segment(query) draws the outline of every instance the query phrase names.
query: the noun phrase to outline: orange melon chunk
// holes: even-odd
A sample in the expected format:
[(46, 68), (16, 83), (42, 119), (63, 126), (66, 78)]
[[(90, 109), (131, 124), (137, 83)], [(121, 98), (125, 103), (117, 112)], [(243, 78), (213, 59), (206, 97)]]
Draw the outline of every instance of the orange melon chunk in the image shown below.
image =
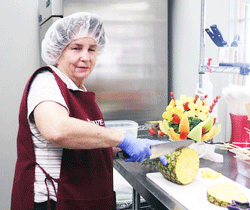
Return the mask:
[(180, 140), (180, 134), (176, 133), (175, 132), (173, 128), (171, 126), (169, 136), (171, 140)]
[(188, 115), (186, 111), (182, 118), (179, 125), (179, 132), (184, 132), (188, 134), (190, 130), (189, 126)]

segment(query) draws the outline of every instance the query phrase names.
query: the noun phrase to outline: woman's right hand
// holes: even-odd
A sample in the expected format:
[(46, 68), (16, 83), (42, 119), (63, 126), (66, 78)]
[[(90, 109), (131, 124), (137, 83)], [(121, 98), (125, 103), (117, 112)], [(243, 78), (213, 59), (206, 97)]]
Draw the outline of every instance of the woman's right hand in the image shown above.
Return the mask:
[(146, 158), (147, 158), (151, 155), (151, 151), (149, 147), (148, 139), (140, 139), (136, 138), (129, 134), (125, 134), (123, 139), (119, 145), (118, 144), (118, 148), (119, 148), (126, 152), (126, 153), (131, 157), (126, 159), (123, 161), (130, 162), (141, 162)]

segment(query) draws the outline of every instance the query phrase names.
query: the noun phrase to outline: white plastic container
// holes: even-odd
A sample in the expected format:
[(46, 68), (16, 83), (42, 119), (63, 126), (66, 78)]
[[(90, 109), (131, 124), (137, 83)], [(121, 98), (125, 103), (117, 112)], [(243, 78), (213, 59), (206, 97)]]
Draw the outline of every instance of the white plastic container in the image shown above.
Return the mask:
[(250, 162), (249, 160), (245, 160), (239, 159), (237, 157), (237, 166), (238, 172), (244, 176), (248, 177), (249, 179), (250, 177)]
[(111, 128), (123, 131), (126, 133), (133, 135), (131, 136), (137, 137), (138, 133), (138, 129), (139, 125), (137, 122), (129, 120), (115, 120), (113, 121), (105, 121), (105, 124), (107, 128)]
[(229, 151), (236, 154), (236, 160), (238, 173), (249, 178), (250, 178), (250, 160), (245, 160), (240, 157), (244, 157), (242, 158), (247, 157), (248, 157), (248, 156), (233, 149)]

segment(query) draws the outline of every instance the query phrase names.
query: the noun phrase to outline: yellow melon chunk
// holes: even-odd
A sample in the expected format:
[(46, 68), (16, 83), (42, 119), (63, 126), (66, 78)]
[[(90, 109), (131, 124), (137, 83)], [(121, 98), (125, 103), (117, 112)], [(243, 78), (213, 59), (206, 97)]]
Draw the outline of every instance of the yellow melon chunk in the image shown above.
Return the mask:
[(202, 101), (204, 102), (204, 106), (209, 106), (207, 100), (205, 99)]
[(171, 140), (180, 140), (180, 134), (176, 133), (175, 132), (173, 128), (171, 126), (169, 136)]
[(213, 135), (214, 137), (216, 133), (216, 129), (214, 125), (210, 130), (210, 131), (203, 135), (201, 140), (204, 141), (208, 140), (212, 138), (213, 138)]
[(175, 106), (175, 102), (172, 98), (168, 106)]
[(189, 127), (188, 114), (186, 111), (182, 118), (179, 125), (179, 132), (182, 132), (189, 133), (190, 129)]
[(206, 120), (204, 120), (202, 124), (202, 128), (204, 128), (206, 132), (208, 131), (213, 127), (214, 123), (214, 115), (215, 114), (211, 113)]
[(215, 129), (215, 133), (214, 134), (211, 138), (214, 138), (219, 132), (220, 134), (221, 128), (221, 124), (218, 124)]
[(167, 121), (164, 119), (163, 121), (159, 121), (159, 127), (162, 132), (168, 135), (169, 135), (169, 127)]

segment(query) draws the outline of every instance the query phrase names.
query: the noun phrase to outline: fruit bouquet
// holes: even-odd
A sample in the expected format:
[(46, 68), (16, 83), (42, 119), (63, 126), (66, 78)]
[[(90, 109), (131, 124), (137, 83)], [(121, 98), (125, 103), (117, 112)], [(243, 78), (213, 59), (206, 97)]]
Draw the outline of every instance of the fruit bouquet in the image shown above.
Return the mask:
[(179, 100), (175, 100), (173, 92), (170, 93), (171, 99), (169, 104), (166, 108), (162, 115), (163, 119), (159, 124), (160, 130), (164, 133), (169, 136), (170, 140), (178, 140), (191, 139), (198, 142), (203, 141), (209, 140), (215, 137), (219, 133), (221, 128), (221, 124), (215, 125), (216, 119), (214, 117), (213, 110), (220, 97), (219, 95), (214, 99), (213, 103), (210, 107), (207, 102), (207, 94), (201, 100), (198, 95), (194, 97), (187, 97), (185, 94), (181, 95)]

